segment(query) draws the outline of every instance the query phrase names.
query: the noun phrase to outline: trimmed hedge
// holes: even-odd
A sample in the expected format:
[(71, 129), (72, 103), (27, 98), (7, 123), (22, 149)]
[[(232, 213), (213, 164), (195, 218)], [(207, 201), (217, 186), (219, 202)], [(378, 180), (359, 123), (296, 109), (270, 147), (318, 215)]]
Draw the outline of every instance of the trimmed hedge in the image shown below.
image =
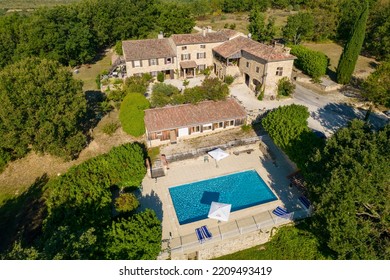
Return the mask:
[(123, 130), (127, 133), (135, 137), (139, 137), (145, 133), (144, 116), (144, 110), (149, 108), (150, 106), (149, 102), (142, 94), (138, 93), (128, 93), (121, 104), (119, 118), (121, 122)]
[(291, 49), (291, 54), (295, 55), (298, 59), (294, 60), (294, 65), (301, 70), (306, 74), (312, 77), (313, 79), (318, 80), (321, 76), (325, 75), (328, 65), (329, 61), (328, 57), (324, 54), (320, 52), (311, 50), (303, 46), (299, 45), (294, 45)]

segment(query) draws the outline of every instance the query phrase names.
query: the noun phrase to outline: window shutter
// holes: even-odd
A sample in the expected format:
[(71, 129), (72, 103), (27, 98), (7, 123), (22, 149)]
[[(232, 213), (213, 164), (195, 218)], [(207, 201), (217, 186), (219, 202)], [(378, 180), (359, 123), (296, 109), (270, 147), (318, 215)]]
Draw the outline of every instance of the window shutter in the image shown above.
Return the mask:
[(204, 52), (204, 57), (202, 58), (206, 58), (206, 52)]
[(181, 60), (184, 60), (184, 55), (182, 53), (181, 58)]
[(188, 54), (188, 60), (191, 60), (191, 54)]
[(140, 67), (142, 67), (142, 60), (140, 60)]
[(134, 61), (132, 61), (132, 68), (134, 68)]
[(159, 60), (160, 59), (156, 58), (156, 65), (159, 65)]

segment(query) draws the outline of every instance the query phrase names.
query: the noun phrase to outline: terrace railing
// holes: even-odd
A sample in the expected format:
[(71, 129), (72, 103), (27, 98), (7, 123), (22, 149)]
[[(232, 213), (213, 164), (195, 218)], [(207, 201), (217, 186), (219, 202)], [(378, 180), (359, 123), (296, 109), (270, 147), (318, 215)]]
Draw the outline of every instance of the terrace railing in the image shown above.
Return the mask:
[(264, 212), (251, 216), (235, 220), (212, 227), (208, 228), (213, 235), (212, 239), (208, 240), (201, 244), (199, 242), (195, 233), (195, 227), (194, 229), (194, 233), (170, 239), (163, 240), (163, 249), (160, 254), (159, 258), (164, 259), (168, 258), (176, 253), (184, 254), (189, 254), (201, 250), (205, 246), (217, 243), (227, 239), (241, 237), (239, 236), (257, 231), (265, 232), (269, 232), (272, 228), (287, 224), (293, 221), (304, 219), (310, 215), (306, 210), (298, 210), (293, 213), (291, 219), (281, 218), (271, 214), (271, 211)]

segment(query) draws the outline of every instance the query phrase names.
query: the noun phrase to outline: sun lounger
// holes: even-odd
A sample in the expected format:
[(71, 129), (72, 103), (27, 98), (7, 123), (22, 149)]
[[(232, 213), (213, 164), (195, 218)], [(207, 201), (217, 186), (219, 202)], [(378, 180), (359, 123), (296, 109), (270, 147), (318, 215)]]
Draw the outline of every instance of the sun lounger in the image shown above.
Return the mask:
[(205, 241), (205, 237), (201, 229), (202, 228), (196, 228), (195, 230), (199, 243), (201, 243), (201, 244)]
[(212, 234), (211, 233), (208, 229), (207, 226), (202, 226), (201, 228), (202, 232), (206, 239), (210, 239), (212, 238)]
[(285, 209), (279, 206), (277, 206), (277, 208), (272, 211), (272, 213), (279, 217), (286, 218), (286, 219), (290, 219), (292, 215), (293, 214), (289, 212)]
[(299, 202), (305, 207), (303, 208), (310, 209), (311, 204), (309, 200), (304, 196), (300, 196), (302, 197), (299, 197)]

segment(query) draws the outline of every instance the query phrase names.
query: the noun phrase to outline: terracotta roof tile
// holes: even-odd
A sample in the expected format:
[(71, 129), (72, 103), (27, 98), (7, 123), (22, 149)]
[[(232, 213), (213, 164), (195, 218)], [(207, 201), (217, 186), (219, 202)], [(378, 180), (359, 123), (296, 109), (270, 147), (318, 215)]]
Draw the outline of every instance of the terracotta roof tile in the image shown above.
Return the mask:
[(144, 119), (146, 128), (148, 132), (155, 132), (173, 129), (183, 127), (187, 127), (221, 121), (230, 120), (237, 118), (246, 118), (246, 113), (243, 107), (237, 103), (234, 99), (229, 98), (225, 101), (203, 101), (196, 105), (190, 104), (186, 104), (174, 106), (168, 106), (160, 108), (150, 109), (145, 110), (145, 115)]
[(241, 51), (244, 51), (262, 59), (268, 61), (289, 60), (297, 58), (290, 54), (285, 52), (282, 47), (275, 47), (268, 45), (263, 44), (255, 41), (246, 37), (240, 36), (224, 43), (212, 49), (222, 56), (226, 58)]
[(161, 39), (153, 39), (137, 40), (133, 40), (123, 41), (122, 43), (124, 54), (126, 61), (140, 60), (144, 59), (159, 58), (172, 57), (176, 56), (176, 52), (171, 43), (169, 38), (165, 38)]
[(197, 66), (196, 62), (192, 60), (188, 60), (190, 61), (181, 61), (180, 64), (181, 68), (185, 69), (192, 68), (196, 68)]
[(223, 32), (206, 32), (204, 37), (201, 31), (200, 33), (194, 34), (175, 34), (171, 36), (173, 42), (177, 45), (202, 44), (200, 43), (214, 43), (227, 41), (230, 38)]

